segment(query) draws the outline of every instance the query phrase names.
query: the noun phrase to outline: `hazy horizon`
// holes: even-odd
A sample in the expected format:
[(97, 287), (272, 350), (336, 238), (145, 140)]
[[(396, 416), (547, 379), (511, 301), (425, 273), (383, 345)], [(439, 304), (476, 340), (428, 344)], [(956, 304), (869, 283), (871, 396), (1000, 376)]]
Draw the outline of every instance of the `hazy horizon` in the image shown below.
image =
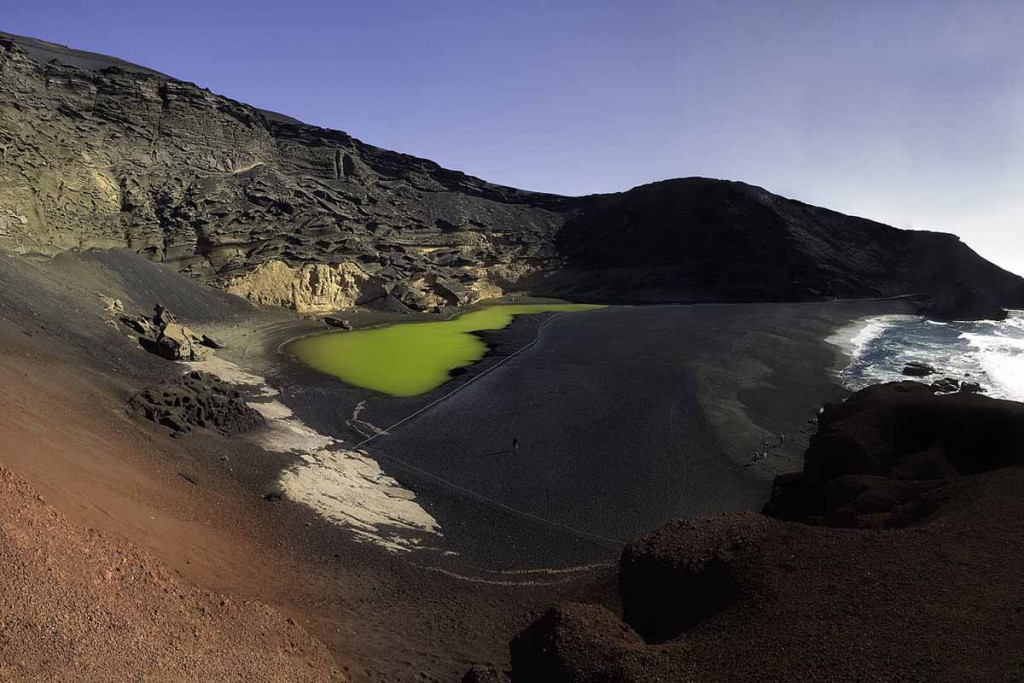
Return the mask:
[(480, 6), (463, 0), (432, 5), (403, 0), (363, 4), (299, 0), (282, 9), (277, 3), (253, 2), (235, 7), (187, 0), (170, 11), (148, 4), (59, 2), (9, 8), (1, 30), (114, 56), (196, 83), (219, 94), (321, 126), (342, 130), (368, 143), (425, 158), (495, 183), (539, 191), (573, 195), (620, 191), (649, 182), (691, 175), (743, 181), (794, 199), (900, 227), (952, 232), (990, 261), (1024, 275), (1024, 205), (1018, 189), (1024, 176), (1024, 51), (1017, 36), (1024, 34), (1024, 5), (996, 2), (908, 2), (898, 3), (784, 2), (768, 7), (752, 2), (694, 3), (653, 0), (640, 8), (628, 2), (526, 2), (511, 6)]

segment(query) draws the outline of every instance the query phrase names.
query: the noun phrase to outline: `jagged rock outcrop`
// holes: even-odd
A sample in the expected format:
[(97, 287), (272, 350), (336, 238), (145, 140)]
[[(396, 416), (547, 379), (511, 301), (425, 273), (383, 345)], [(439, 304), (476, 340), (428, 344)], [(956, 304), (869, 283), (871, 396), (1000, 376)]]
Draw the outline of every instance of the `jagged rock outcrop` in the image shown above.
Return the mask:
[(376, 148), (338, 131), (322, 129), (220, 97), (204, 89), (119, 60), (0, 33), (0, 249), (12, 254), (53, 254), (72, 249), (124, 247), (262, 303), (319, 311), (363, 301), (417, 309), (463, 305), (512, 290), (606, 302), (681, 301), (780, 301), (920, 294), (931, 315), (943, 317), (1000, 317), (1004, 307), (1024, 307), (1024, 281), (979, 258), (954, 236), (901, 230), (793, 201), (743, 183), (693, 178), (653, 183), (619, 194), (569, 198), (497, 186), (424, 160)]
[(985, 397), (970, 392), (936, 395), (936, 388), (912, 381), (871, 386), (855, 394), (842, 403), (827, 405), (818, 417), (818, 430), (805, 454), (803, 472), (777, 477), (766, 512), (774, 516), (830, 526), (855, 527), (898, 527), (914, 523), (937, 503), (938, 497), (930, 494), (944, 486), (949, 479), (1024, 463), (1024, 404)]
[(217, 376), (197, 371), (191, 371), (176, 380), (146, 388), (128, 399), (128, 403), (133, 412), (153, 422), (169, 428), (173, 434), (188, 434), (195, 428), (211, 429), (225, 436), (235, 435), (265, 425), (265, 419), (259, 412), (249, 406), (240, 392), (222, 381)]
[(152, 316), (140, 315), (120, 315), (118, 321), (138, 336), (139, 345), (148, 351), (168, 360), (177, 361), (197, 361), (205, 359), (213, 349), (224, 348), (221, 344), (209, 336), (198, 332), (177, 322), (175, 316), (163, 305), (157, 303)]

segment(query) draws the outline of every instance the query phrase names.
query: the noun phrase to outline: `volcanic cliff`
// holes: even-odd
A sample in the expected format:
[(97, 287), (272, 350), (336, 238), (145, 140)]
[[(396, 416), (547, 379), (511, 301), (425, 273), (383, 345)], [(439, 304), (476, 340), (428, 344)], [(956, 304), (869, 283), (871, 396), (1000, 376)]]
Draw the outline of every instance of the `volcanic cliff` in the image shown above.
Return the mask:
[(952, 235), (906, 231), (789, 200), (744, 183), (692, 178), (655, 183), (617, 194), (572, 198), (501, 187), (424, 160), (374, 147), (338, 131), (319, 128), (227, 99), (197, 86), (117, 59), (0, 33), (0, 248), (8, 253), (52, 255), (67, 250), (125, 247), (263, 305), (282, 305), (305, 311), (325, 311), (373, 301), (417, 309), (463, 305), (510, 290), (610, 302), (811, 300), (824, 298), (923, 295), (935, 315), (997, 317), (1005, 307), (1024, 307), (1024, 281), (985, 261)]

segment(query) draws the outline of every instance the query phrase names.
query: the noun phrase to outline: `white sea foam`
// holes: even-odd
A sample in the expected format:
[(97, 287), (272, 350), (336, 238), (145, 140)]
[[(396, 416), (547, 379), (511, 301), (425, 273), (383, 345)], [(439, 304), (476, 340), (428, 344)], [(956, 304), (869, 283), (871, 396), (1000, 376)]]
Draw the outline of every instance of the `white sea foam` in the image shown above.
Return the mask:
[(859, 358), (870, 344), (877, 339), (890, 327), (901, 322), (917, 320), (916, 316), (904, 315), (883, 315), (863, 318), (841, 328), (826, 339), (826, 341), (838, 347), (847, 355), (854, 359)]
[(440, 534), (440, 527), (434, 518), (415, 501), (415, 495), (383, 472), (375, 461), (362, 451), (339, 449), (321, 451), (311, 454), (311, 458), (288, 469), (281, 476), (280, 485), (287, 497), (309, 506), (325, 518), (348, 528), (361, 537), (397, 551), (408, 551), (419, 545), (424, 534)]
[(991, 323), (979, 324), (977, 332), (965, 332), (959, 336), (968, 342), (972, 350), (974, 358), (987, 377), (989, 394), (997, 397), (1020, 401), (1024, 401), (1024, 313), (1014, 312), (1009, 319), (1001, 323)]
[(1016, 311), (1005, 321), (971, 321), (941, 322), (925, 320), (911, 316), (884, 316), (861, 321), (840, 331), (828, 340), (841, 345), (851, 358), (850, 364), (840, 372), (840, 378), (848, 388), (855, 390), (874, 383), (905, 380), (902, 370), (906, 363), (913, 361), (925, 362), (937, 368), (937, 375), (980, 383), (989, 396), (1024, 401), (1024, 312)]

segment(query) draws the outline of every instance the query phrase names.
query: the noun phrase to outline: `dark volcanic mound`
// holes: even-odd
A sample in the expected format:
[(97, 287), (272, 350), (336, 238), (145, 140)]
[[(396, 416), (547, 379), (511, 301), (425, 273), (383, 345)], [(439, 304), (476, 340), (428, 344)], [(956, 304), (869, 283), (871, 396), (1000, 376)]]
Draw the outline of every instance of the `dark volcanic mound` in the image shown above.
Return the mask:
[(221, 381), (217, 376), (194, 370), (172, 381), (146, 388), (128, 399), (129, 406), (136, 414), (170, 429), (177, 434), (191, 433), (193, 427), (213, 430), (225, 436), (232, 436), (265, 425), (265, 418), (246, 403), (240, 391)]
[(588, 287), (601, 287), (592, 277), (597, 272), (606, 276), (605, 287), (622, 287), (619, 297), (631, 294), (638, 300), (698, 299), (740, 301), (796, 301), (829, 298), (888, 297), (909, 294), (928, 295), (927, 311), (933, 316), (1002, 317), (1002, 308), (1024, 300), (1024, 281), (987, 262), (950, 234), (899, 230), (886, 225), (787, 199), (746, 183), (697, 178), (652, 183), (621, 193), (590, 198), (571, 214), (555, 240), (570, 269), (576, 269)]
[(461, 305), (512, 290), (606, 302), (681, 301), (784, 301), (919, 294), (935, 316), (1000, 317), (1004, 308), (1024, 307), (1024, 281), (981, 259), (953, 235), (905, 231), (786, 199), (747, 184), (699, 178), (664, 181), (616, 194), (571, 198), (501, 187), (425, 160), (373, 147), (339, 131), (323, 129), (239, 103), (144, 67), (32, 39), (0, 33), (0, 215), (0, 248), (10, 253), (53, 254), (83, 248), (127, 248), (260, 303), (323, 311), (379, 300), (417, 309)]
[[(1014, 680), (1024, 677), (1024, 606), (1020, 584), (1024, 552), (1024, 405), (973, 396), (935, 396), (923, 385), (898, 383), (870, 388), (823, 413), (821, 430), (807, 454), (804, 489), (775, 500), (775, 505), (828, 502), (828, 489), (838, 476), (875, 477), (890, 483), (871, 488), (873, 500), (899, 501), (888, 486), (927, 479), (933, 486), (914, 495), (931, 498), (915, 515), (904, 515), (903, 528), (861, 529), (814, 526), (749, 513), (675, 522), (630, 543), (623, 552), (619, 574), (621, 611), (598, 604), (566, 603), (553, 608), (511, 643), (512, 681), (902, 680), (907, 681)], [(823, 524), (849, 525), (849, 517), (815, 508), (807, 516)], [(868, 514), (864, 500), (856, 514)]]
[(819, 427), (806, 453), (803, 472), (778, 477), (766, 512), (777, 517), (832, 526), (867, 527), (900, 526), (911, 524), (940, 502), (938, 491), (948, 479), (1024, 463), (1024, 404), (968, 394), (937, 395), (932, 387), (912, 381), (870, 386), (839, 404), (826, 405), (818, 419)]

